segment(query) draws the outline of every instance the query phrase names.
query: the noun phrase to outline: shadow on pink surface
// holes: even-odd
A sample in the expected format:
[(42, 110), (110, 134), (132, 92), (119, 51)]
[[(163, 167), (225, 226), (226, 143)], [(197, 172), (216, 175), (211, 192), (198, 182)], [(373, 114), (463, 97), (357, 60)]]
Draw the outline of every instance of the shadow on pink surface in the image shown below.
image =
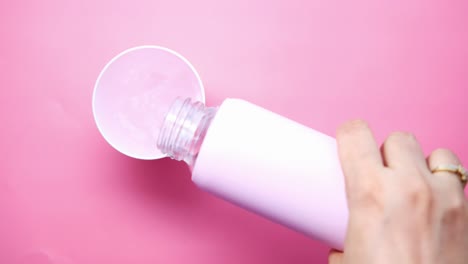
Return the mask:
[(283, 263), (307, 263), (312, 259), (325, 259), (326, 248), (302, 236), (229, 204), (197, 189), (190, 181), (188, 168), (182, 163), (166, 159), (158, 161), (142, 161), (129, 158), (111, 151), (104, 141), (94, 145), (91, 140), (75, 158), (103, 163), (112, 164), (110, 171), (103, 171), (98, 175), (73, 175), (74, 179), (63, 181), (50, 175), (42, 174), (42, 184), (32, 186), (34, 180), (12, 183), (9, 188), (0, 198), (2, 221), (0, 228), (3, 238), (10, 238), (0, 242), (0, 256), (5, 263), (49, 264), (99, 263), (185, 263), (188, 255), (200, 262), (237, 263), (243, 261), (253, 263), (279, 261)]
[[(125, 179), (125, 185), (129, 192), (134, 192), (135, 204), (145, 207), (148, 221), (154, 221), (153, 225), (158, 225), (169, 219), (174, 228), (188, 237), (180, 239), (180, 246), (195, 247), (201, 250), (198, 254), (207, 254), (214, 260), (224, 263), (235, 263), (228, 256), (234, 254), (239, 258), (256, 262), (268, 262), (279, 261), (285, 263), (307, 263), (313, 258), (325, 260), (327, 248), (294, 232), (227, 203), (197, 189), (189, 179), (190, 173), (185, 164), (166, 159), (159, 161), (129, 161), (128, 167), (132, 169), (133, 177)], [(298, 246), (292, 247), (295, 243)]]

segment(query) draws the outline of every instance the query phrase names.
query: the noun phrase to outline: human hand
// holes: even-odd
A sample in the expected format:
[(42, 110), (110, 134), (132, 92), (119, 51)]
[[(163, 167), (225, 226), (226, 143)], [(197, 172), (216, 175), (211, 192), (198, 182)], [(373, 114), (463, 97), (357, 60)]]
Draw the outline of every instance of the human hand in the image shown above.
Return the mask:
[(362, 121), (351, 121), (338, 128), (337, 139), (340, 159), (345, 178), (349, 212), (349, 219), (344, 252), (331, 251), (329, 258), (329, 264), (457, 264), (468, 263), (468, 203), (465, 197), (460, 179), (456, 174), (448, 172), (431, 173), (431, 169), (440, 165), (450, 164), (459, 165), (461, 161), (450, 151), (441, 149), (433, 152), (426, 160), (419, 144), (413, 135), (402, 133), (395, 133), (389, 136), (380, 149), (366, 123)]

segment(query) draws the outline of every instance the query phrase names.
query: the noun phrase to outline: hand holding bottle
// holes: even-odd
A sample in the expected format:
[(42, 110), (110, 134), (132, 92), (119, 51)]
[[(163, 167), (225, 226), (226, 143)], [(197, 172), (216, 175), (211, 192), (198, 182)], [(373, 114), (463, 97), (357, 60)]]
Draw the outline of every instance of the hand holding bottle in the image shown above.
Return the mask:
[[(344, 250), (344, 254), (333, 250), (329, 257), (330, 264), (395, 264), (437, 264), (460, 264), (468, 262), (468, 204), (463, 191), (463, 181), (466, 174), (455, 154), (447, 150), (436, 150), (426, 159), (416, 139), (411, 135), (404, 133), (393, 133), (379, 149), (371, 131), (364, 121), (352, 121), (343, 125), (337, 132), (337, 140), (340, 159), (345, 177), (349, 214), (349, 219)], [(458, 168), (452, 171), (433, 171), (437, 167), (442, 168)]]

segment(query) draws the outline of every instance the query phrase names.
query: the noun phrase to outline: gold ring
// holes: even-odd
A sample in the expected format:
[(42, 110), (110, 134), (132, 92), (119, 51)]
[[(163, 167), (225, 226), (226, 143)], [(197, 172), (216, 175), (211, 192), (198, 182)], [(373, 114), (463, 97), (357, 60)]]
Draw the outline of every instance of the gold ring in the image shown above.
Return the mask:
[(453, 173), (458, 175), (462, 184), (463, 188), (466, 186), (468, 179), (468, 172), (464, 167), (460, 165), (447, 164), (445, 165), (440, 165), (432, 169), (432, 173), (441, 172), (448, 172)]

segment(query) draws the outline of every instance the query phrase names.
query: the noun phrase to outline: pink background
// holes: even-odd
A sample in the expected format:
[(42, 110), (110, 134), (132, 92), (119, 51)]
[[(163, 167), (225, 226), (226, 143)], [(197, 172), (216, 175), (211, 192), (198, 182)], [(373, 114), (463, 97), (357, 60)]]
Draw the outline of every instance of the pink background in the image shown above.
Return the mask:
[(4, 0), (0, 2), (0, 259), (2, 263), (46, 264), (127, 263), (322, 263), (326, 261), (327, 247), (205, 194), (190, 183), (188, 170), (180, 163), (169, 161), (141, 161), (128, 158), (111, 148), (99, 134), (92, 117), (91, 98), (94, 83), (102, 67), (116, 54), (129, 47), (146, 44), (167, 46), (186, 56), (199, 71), (205, 84), (208, 104), (216, 105), (228, 96), (246, 99), (329, 134), (344, 120), (359, 117), (369, 120), (381, 142), (392, 130), (406, 130), (416, 133), (427, 153), (439, 146), (450, 147), (468, 164), (467, 112), (468, 76), (468, 0), (439, 1), (427, 0), (370, 0), (348, 1), (326, 0), (248, 0), (226, 1), (141, 0), (125, 1)]

